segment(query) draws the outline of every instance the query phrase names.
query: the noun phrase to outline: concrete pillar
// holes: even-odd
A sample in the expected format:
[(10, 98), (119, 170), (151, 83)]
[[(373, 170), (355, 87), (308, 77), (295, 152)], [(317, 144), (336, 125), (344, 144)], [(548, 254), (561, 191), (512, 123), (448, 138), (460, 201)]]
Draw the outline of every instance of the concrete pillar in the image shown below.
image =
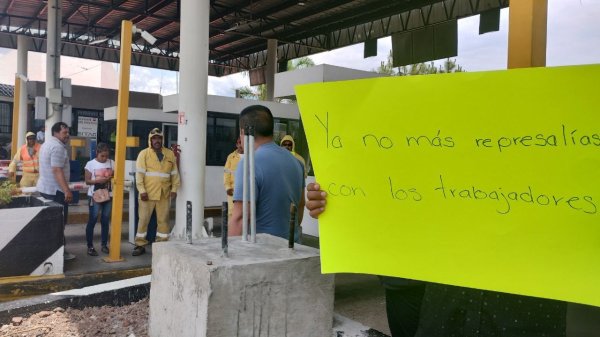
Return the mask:
[(62, 108), (60, 103), (51, 103), (51, 98), (57, 96), (51, 92), (60, 87), (60, 63), (62, 15), (61, 10), (61, 0), (48, 0), (47, 40), (46, 63), (46, 98), (48, 98), (48, 103), (46, 123), (46, 140), (52, 135), (51, 130), (52, 125), (62, 120)]
[(281, 336), (294, 337), (320, 337), (332, 335), (334, 292), (334, 274), (322, 275), (318, 249), (296, 244), (294, 250), (287, 249), (287, 240), (265, 234), (258, 234), (256, 245), (241, 241), (241, 237), (235, 237), (229, 241), (229, 257), (225, 259), (221, 253), (221, 238), (203, 239), (200, 243), (192, 245), (181, 242), (167, 242), (153, 245), (152, 274), (152, 284), (150, 297), (149, 332), (150, 337), (174, 336), (187, 337), (224, 336), (253, 337)]
[(180, 49), (180, 86), (179, 99), (178, 138), (177, 142), (181, 149), (180, 172), (182, 185), (178, 193), (176, 208), (176, 223), (172, 233), (173, 238), (184, 239), (186, 231), (186, 205), (188, 200), (192, 202), (192, 238), (198, 238), (202, 236), (202, 229), (204, 218), (206, 143), (207, 117), (208, 56), (209, 15), (210, 11), (209, 0), (182, 0), (181, 4)]
[[(17, 146), (25, 145), (25, 134), (27, 131), (27, 113), (28, 109), (27, 104), (27, 82), (21, 79), (21, 84), (20, 97), (16, 97), (13, 99), (19, 99), (19, 112), (18, 125)], [(30, 39), (23, 35), (19, 35), (17, 39), (17, 73), (26, 77), (28, 72), (28, 52)]]
[(547, 23), (547, 0), (520, 0), (518, 1), (511, 1), (509, 9), (509, 26), (508, 49), (508, 68), (539, 67), (546, 66)]
[(266, 87), (266, 100), (271, 101), (274, 99), (275, 76), (277, 68), (277, 39), (269, 39), (267, 43), (267, 63), (265, 71)]

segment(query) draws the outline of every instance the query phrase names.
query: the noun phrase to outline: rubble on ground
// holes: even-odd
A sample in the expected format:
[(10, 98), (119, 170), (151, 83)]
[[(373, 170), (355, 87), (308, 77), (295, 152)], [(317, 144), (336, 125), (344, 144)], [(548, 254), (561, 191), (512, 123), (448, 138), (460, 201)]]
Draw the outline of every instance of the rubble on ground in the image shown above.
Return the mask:
[(69, 308), (65, 309), (58, 307), (50, 311), (41, 311), (28, 317), (13, 316), (10, 324), (2, 325), (0, 329), (0, 337), (87, 337), (98, 336), (131, 337), (147, 337), (149, 300), (145, 299), (135, 303), (120, 307), (103, 306), (99, 307), (90, 307), (79, 310)]

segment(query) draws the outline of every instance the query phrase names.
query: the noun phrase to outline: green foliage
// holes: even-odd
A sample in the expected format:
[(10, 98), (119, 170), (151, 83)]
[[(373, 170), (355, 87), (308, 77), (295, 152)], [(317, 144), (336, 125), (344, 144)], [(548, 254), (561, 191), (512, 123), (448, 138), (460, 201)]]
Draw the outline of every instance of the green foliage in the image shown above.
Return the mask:
[(15, 184), (7, 180), (7, 181), (2, 182), (0, 185), (0, 206), (5, 205), (11, 202), (16, 188)]
[(289, 60), (287, 64), (288, 71), (302, 69), (314, 66), (315, 64), (313, 60), (309, 57), (302, 57), (293, 60)]
[(393, 67), (393, 60), (392, 51), (390, 51), (386, 62), (381, 62), (381, 65), (376, 69), (374, 69), (375, 72), (392, 76), (406, 76), (428, 74), (444, 73), (465, 72), (465, 71), (461, 66), (457, 64), (455, 60), (449, 58), (444, 61), (443, 64), (438, 67), (435, 66), (434, 62), (412, 64), (412, 65), (401, 66), (396, 68)]

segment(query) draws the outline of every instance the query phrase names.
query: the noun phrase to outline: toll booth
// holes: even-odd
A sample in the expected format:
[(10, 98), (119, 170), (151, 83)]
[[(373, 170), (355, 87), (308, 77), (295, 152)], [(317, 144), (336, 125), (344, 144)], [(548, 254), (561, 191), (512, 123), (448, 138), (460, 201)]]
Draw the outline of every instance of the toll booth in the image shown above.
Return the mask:
[[(303, 135), (299, 118), (299, 112), (296, 104), (285, 104), (274, 102), (263, 102), (229, 97), (213, 96), (208, 96), (207, 128), (205, 132), (207, 139), (205, 194), (205, 208), (220, 208), (223, 201), (227, 200), (223, 184), (224, 165), (227, 157), (235, 148), (235, 143), (239, 134), (239, 113), (247, 106), (258, 104), (262, 104), (268, 107), (273, 113), (279, 137), (290, 134), (296, 139), (302, 139)], [(128, 147), (126, 151), (126, 166), (125, 179), (129, 181), (129, 241), (133, 243), (137, 227), (137, 197), (134, 179), (135, 173), (135, 161), (140, 151), (148, 146), (148, 134), (154, 128), (159, 128), (164, 134), (165, 147), (170, 147), (177, 144), (178, 95), (162, 97), (163, 109), (130, 108), (128, 114), (127, 136), (139, 137), (140, 141), (139, 147)], [(115, 133), (116, 125), (117, 107), (104, 108), (104, 134), (111, 135)], [(147, 239), (151, 242), (156, 231), (156, 222), (150, 221)], [(308, 153), (300, 147), (300, 152)], [(117, 139), (110, 135), (108, 139)], [(116, 145), (112, 141), (110, 146)]]

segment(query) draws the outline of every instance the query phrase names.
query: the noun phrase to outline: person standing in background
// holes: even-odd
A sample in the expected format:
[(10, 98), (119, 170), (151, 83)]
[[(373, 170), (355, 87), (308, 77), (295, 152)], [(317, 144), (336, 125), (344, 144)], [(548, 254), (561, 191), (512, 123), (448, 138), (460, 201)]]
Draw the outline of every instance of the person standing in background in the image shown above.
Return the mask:
[(38, 144), (43, 144), (45, 140), (45, 126), (42, 126), (38, 132), (37, 132), (36, 136), (36, 140)]
[[(67, 150), (67, 144), (69, 140), (69, 126), (63, 122), (57, 122), (51, 127), (52, 136), (40, 148), (39, 163), (40, 175), (36, 186), (42, 197), (52, 200), (62, 205), (64, 217), (63, 222), (63, 232), (68, 218), (68, 205), (73, 199), (73, 195), (69, 188), (68, 183), (70, 176), (70, 162)], [(66, 251), (66, 239), (65, 242), (64, 260), (72, 260), (76, 256)]]
[(175, 156), (173, 152), (163, 146), (164, 135), (157, 127), (149, 132), (148, 143), (148, 147), (139, 153), (136, 163), (136, 186), (139, 192), (139, 219), (135, 242), (135, 247), (132, 253), (133, 256), (138, 256), (145, 253), (145, 247), (148, 243), (146, 237), (148, 224), (153, 211), (156, 210), (157, 220), (158, 224), (156, 241), (167, 241), (170, 233), (169, 224), (169, 212), (170, 200), (176, 197), (176, 192), (180, 184), (180, 179)]
[[(109, 146), (105, 143), (98, 143), (96, 150), (96, 158), (88, 162), (85, 167), (85, 180), (86, 184), (90, 185), (88, 190), (89, 210), (89, 217), (86, 229), (87, 254), (91, 256), (97, 256), (98, 254), (93, 245), (93, 232), (99, 213), (101, 224), (101, 251), (106, 254), (109, 254), (108, 243), (108, 235), (112, 206), (112, 198), (111, 179), (114, 173), (114, 161), (109, 159)], [(107, 189), (111, 197), (110, 199), (101, 203), (94, 200), (93, 196), (93, 192), (100, 189)]]
[(36, 135), (32, 132), (26, 132), (26, 142), (15, 155), (8, 169), (10, 178), (16, 180), (17, 167), (20, 162), (22, 165), (22, 177), (19, 184), (22, 187), (29, 187), (36, 186), (39, 175), (39, 154), (41, 145), (36, 143)]
[(280, 143), (280, 146), (285, 148), (292, 153), (297, 160), (299, 160), (302, 165), (304, 172), (304, 177), (306, 180), (307, 176), (307, 172), (306, 165), (304, 158), (302, 156), (295, 152), (295, 142), (292, 136), (288, 135), (287, 135), (282, 138), (282, 139)]
[(226, 161), (224, 168), (224, 187), (227, 195), (228, 207), (228, 218), (231, 218), (233, 211), (233, 195), (235, 183), (235, 172), (237, 167), (240, 160), (243, 156), (244, 151), (241, 143), (241, 139), (238, 137), (236, 144), (236, 150), (229, 154)]

